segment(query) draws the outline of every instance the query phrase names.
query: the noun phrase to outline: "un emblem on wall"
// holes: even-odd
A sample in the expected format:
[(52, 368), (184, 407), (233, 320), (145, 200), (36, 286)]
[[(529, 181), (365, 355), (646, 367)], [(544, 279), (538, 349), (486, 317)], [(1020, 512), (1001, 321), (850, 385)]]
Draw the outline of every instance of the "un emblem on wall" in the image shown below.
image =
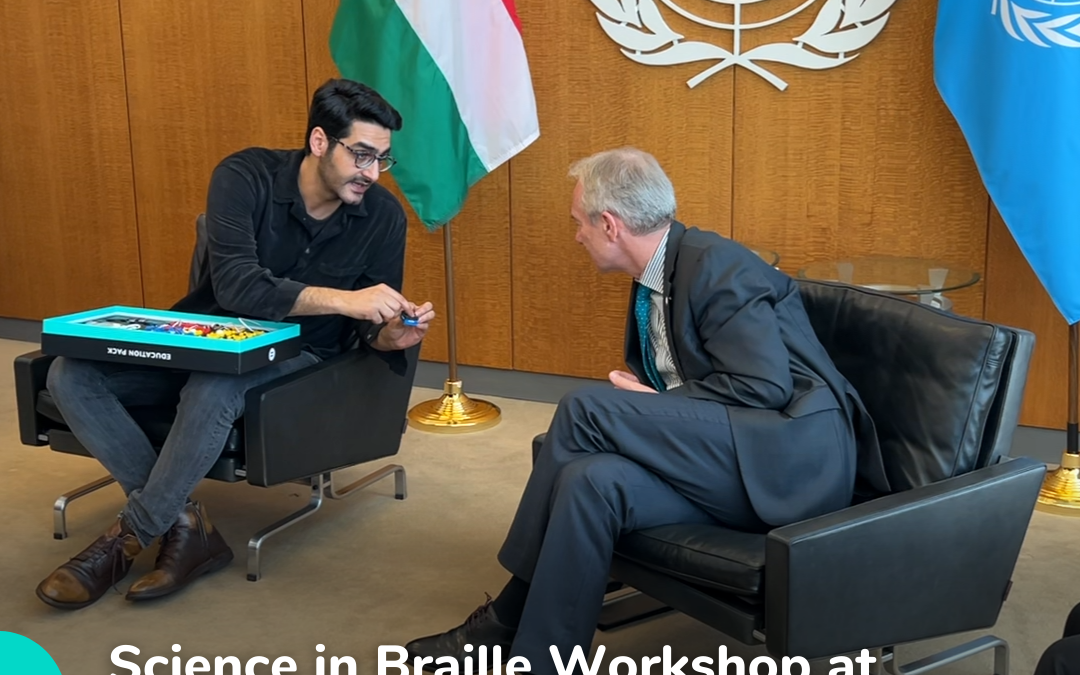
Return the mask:
[(1012, 38), (1024, 42), (1029, 42), (1041, 47), (1050, 47), (1054, 45), (1073, 48), (1080, 47), (1080, 0), (993, 0), (992, 13), (999, 16), (1004, 28)]
[[(729, 6), (734, 18), (728, 22), (704, 18), (683, 8), (673, 0), (590, 0), (598, 11), (597, 18), (605, 33), (622, 48), (621, 52), (633, 61), (650, 66), (663, 66), (699, 62), (714, 62), (710, 66), (686, 82), (692, 89), (713, 75), (733, 66), (740, 66), (757, 74), (782, 91), (788, 84), (762, 64), (772, 62), (813, 70), (831, 69), (847, 63), (879, 35), (888, 21), (890, 8), (896, 0), (790, 0), (782, 7), (773, 0), (706, 0), (711, 3)], [(744, 33), (782, 23), (804, 12), (815, 10), (817, 14), (809, 29), (789, 41), (759, 45), (743, 52), (741, 45)], [(687, 39), (670, 28), (661, 10), (661, 5), (671, 12), (702, 26), (734, 34), (731, 50), (710, 42)], [(769, 1), (780, 8), (774, 16), (744, 22), (743, 8)]]

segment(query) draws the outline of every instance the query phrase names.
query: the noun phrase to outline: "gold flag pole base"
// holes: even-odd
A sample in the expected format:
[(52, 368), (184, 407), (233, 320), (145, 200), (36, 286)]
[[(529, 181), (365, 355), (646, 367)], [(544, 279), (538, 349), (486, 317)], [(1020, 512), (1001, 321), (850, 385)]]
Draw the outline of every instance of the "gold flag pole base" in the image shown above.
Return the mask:
[(421, 430), (438, 433), (466, 433), (484, 430), (495, 426), (501, 421), (501, 411), (495, 404), (482, 400), (469, 398), (462, 390), (461, 380), (446, 380), (443, 394), (440, 398), (422, 402), (413, 407), (408, 414), (409, 424)]
[(1069, 326), (1068, 385), (1068, 422), (1066, 426), (1066, 449), (1063, 454), (1060, 466), (1046, 475), (1035, 506), (1036, 510), (1059, 515), (1080, 516), (1080, 418), (1080, 343), (1080, 323), (1074, 323)]
[(1080, 455), (1064, 452), (1060, 467), (1048, 473), (1044, 480), (1036, 505), (1037, 510), (1058, 515), (1080, 517)]
[(497, 406), (489, 402), (468, 397), (462, 390), (462, 383), (457, 373), (455, 299), (451, 233), (450, 222), (443, 225), (448, 329), (447, 333), (448, 351), (448, 377), (445, 382), (444, 393), (440, 398), (419, 403), (408, 412), (409, 425), (424, 431), (439, 433), (465, 433), (481, 431), (497, 425), (501, 418), (501, 411)]

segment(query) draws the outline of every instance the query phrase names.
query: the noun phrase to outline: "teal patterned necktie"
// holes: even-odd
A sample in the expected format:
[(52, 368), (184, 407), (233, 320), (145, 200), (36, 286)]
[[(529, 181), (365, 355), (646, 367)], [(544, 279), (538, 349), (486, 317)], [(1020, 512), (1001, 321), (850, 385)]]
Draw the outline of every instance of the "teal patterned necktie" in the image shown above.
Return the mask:
[(660, 392), (664, 391), (665, 387), (656, 367), (654, 353), (649, 334), (649, 315), (651, 304), (650, 288), (639, 284), (636, 293), (635, 314), (639, 335), (639, 340), (642, 350), (644, 368), (653, 388)]

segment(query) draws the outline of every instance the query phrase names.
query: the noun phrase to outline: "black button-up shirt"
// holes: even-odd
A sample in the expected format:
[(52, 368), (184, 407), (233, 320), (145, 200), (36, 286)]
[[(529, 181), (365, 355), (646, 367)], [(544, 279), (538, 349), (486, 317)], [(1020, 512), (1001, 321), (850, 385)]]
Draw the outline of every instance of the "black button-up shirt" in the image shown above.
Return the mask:
[(308, 215), (297, 182), (304, 152), (250, 148), (227, 157), (215, 168), (209, 187), (206, 212), (207, 259), (200, 279), (188, 295), (172, 307), (176, 311), (300, 323), (303, 346), (324, 359), (350, 348), (358, 338), (370, 343), (379, 331), (371, 323), (337, 315), (288, 317), (300, 293), (307, 286), (355, 290), (383, 283), (401, 292), (407, 224), (401, 203), (386, 188), (374, 183), (358, 205), (342, 204), (327, 220), (319, 221)]

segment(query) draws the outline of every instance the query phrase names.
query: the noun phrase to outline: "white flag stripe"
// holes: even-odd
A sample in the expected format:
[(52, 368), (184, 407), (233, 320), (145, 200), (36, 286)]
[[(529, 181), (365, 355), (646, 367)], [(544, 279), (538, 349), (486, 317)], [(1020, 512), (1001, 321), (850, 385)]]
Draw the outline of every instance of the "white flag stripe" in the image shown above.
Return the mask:
[(502, 0), (471, 0), (467, 2), (440, 0), (397, 0), (398, 6), (447, 80), (474, 150), (489, 172), (493, 170), (533, 142), (539, 135), (537, 112), (528, 64), (521, 36)]

